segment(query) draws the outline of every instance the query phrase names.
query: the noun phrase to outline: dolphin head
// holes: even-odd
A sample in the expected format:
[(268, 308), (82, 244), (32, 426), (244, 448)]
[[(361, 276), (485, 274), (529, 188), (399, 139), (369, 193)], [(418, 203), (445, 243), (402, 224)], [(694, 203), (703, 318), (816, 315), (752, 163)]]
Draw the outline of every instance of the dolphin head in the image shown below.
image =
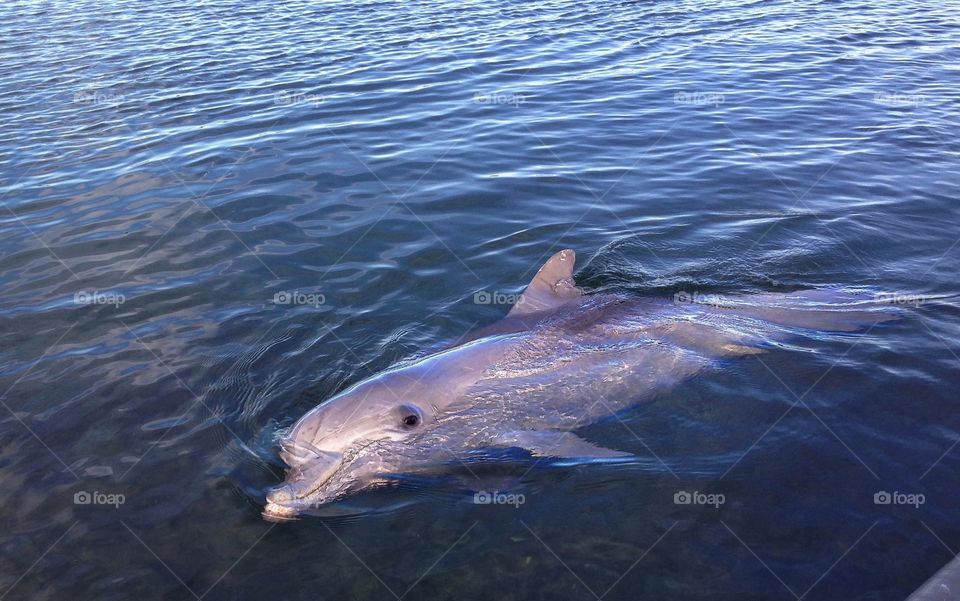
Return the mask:
[(412, 441), (424, 432), (435, 419), (436, 411), (418, 380), (397, 372), (386, 372), (358, 384), (335, 396), (303, 416), (281, 440), (281, 457), (288, 466), (285, 483), (269, 491), (263, 515), (267, 519), (282, 520), (292, 518), (305, 509), (337, 500), (347, 495), (384, 482), (387, 475), (409, 467), (410, 461), (400, 450), (412, 447)]

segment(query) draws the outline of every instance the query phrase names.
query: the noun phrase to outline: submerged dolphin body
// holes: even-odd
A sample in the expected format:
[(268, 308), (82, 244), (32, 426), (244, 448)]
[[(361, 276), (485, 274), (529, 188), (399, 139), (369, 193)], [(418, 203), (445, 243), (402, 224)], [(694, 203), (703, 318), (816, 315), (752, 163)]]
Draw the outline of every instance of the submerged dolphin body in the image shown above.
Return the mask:
[(582, 459), (625, 457), (629, 454), (595, 445), (572, 431), (655, 396), (724, 358), (758, 354), (772, 342), (811, 332), (854, 332), (897, 317), (869, 296), (849, 290), (808, 289), (790, 293), (685, 299), (637, 298), (614, 294), (583, 294), (572, 278), (576, 253), (568, 249), (555, 254), (541, 269), (503, 321), (469, 334), (449, 348), (359, 382), (305, 414), (281, 440), (281, 457), (289, 467), (285, 483), (269, 491), (263, 517), (272, 520), (287, 520), (306, 510), (389, 481), (391, 476), (428, 471), (488, 448), (523, 448), (535, 456)]

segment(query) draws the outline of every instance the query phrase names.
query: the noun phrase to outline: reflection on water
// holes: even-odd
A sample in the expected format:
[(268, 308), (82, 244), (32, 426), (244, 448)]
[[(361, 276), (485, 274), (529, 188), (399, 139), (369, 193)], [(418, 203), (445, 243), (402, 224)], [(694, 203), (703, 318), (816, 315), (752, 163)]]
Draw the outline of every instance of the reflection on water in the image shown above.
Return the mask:
[[(956, 295), (958, 216), (957, 11), (935, 3), (640, 2), (290, 3), (268, 7), (235, 2), (37, 3), (0, 6), (0, 102), (5, 120), (0, 132), (0, 372), (4, 427), (0, 429), (0, 594), (5, 598), (447, 598), (486, 595), (498, 598), (903, 598), (948, 559), (960, 543), (955, 508), (960, 432), (954, 396), (959, 312), (945, 303), (907, 302), (908, 320), (875, 333), (735, 362), (615, 421), (592, 426), (585, 435), (641, 457), (626, 465), (536, 465), (503, 456), (484, 490), (524, 494), (524, 504), (477, 504), (453, 472), (357, 497), (318, 516), (278, 526), (260, 520), (264, 491), (282, 478), (274, 436), (310, 408), (351, 383), (505, 315), (505, 304), (476, 302), (476, 293), (516, 295), (551, 251), (571, 246), (582, 256), (578, 280), (591, 289), (658, 295), (775, 291), (830, 284), (866, 286), (896, 294)], [(923, 505), (873, 502), (883, 492), (925, 495)], [(720, 505), (674, 502), (680, 493), (724, 496)]]

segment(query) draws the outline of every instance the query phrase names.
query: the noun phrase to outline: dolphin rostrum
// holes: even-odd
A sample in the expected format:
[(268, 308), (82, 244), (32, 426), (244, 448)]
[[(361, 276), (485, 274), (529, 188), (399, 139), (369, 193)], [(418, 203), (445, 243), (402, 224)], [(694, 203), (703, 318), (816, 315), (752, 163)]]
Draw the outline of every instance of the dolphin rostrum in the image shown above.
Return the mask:
[(263, 517), (270, 520), (288, 520), (306, 510), (390, 481), (392, 476), (424, 472), (491, 448), (522, 448), (534, 456), (579, 459), (630, 457), (627, 453), (599, 446), (577, 435), (574, 430), (661, 394), (682, 380), (718, 363), (718, 359), (758, 354), (777, 341), (805, 334), (861, 331), (898, 316), (865, 292), (846, 289), (810, 289), (784, 293), (654, 298), (605, 293), (585, 294), (573, 279), (575, 252), (563, 249), (547, 261), (503, 320), (466, 335), (448, 348), (375, 375), (348, 388), (304, 415), (281, 439), (281, 457), (288, 467), (285, 483), (269, 491)]

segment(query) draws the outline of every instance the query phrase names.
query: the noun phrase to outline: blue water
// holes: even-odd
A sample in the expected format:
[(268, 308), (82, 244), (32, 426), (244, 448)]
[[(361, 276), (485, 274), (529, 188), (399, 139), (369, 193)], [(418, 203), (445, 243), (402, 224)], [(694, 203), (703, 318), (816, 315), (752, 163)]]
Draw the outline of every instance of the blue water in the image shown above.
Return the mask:
[[(483, 2), (73, 2), (17, 2), (0, 6), (0, 399), (0, 599), (597, 599), (902, 599), (960, 550), (957, 367), (960, 310), (930, 297), (958, 293), (960, 12), (956, 3), (835, 0), (815, 2), (528, 2), (494, 0)], [(307, 410), (352, 382), (505, 314), (506, 305), (475, 303), (475, 292), (518, 293), (549, 254), (567, 246), (579, 252), (578, 280), (590, 289), (660, 295), (789, 290), (818, 285), (855, 285), (900, 295), (908, 318), (858, 337), (832, 338), (731, 363), (587, 433), (591, 439), (641, 457), (621, 466), (534, 467), (516, 486), (526, 499), (520, 507), (479, 505), (455, 486), (411, 484), (358, 497), (330, 516), (277, 525), (260, 520), (264, 491), (283, 477), (273, 437)], [(721, 506), (676, 504), (675, 494), (694, 491), (724, 496)], [(875, 504), (875, 493), (923, 495), (923, 504)], [(526, 467), (504, 466), (506, 482)]]

